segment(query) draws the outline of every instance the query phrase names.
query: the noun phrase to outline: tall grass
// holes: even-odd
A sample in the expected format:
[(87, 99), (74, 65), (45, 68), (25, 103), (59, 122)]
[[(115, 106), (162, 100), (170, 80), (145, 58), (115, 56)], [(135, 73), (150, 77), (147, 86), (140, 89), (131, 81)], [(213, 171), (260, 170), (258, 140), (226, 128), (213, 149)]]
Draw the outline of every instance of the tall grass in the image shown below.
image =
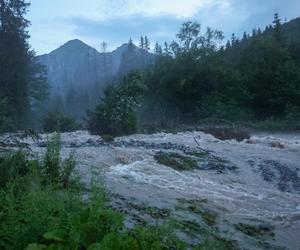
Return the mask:
[[(82, 250), (86, 249), (91, 250), (140, 250), (187, 249), (186, 244), (178, 239), (171, 227), (137, 227), (130, 229), (125, 228), (123, 215), (107, 207), (107, 196), (102, 184), (96, 181), (92, 181), (92, 187), (87, 196), (83, 194), (79, 181), (74, 172), (76, 164), (74, 154), (70, 155), (68, 159), (62, 161), (60, 155), (60, 140), (57, 134), (49, 143), (45, 154), (41, 159), (29, 160), (24, 152), (18, 152), (12, 155), (0, 158), (0, 176), (1, 180), (0, 193), (0, 249), (10, 249), (17, 250), (21, 249), (34, 250)], [(216, 245), (205, 242), (199, 249), (216, 249), (205, 247)], [(226, 245), (221, 242), (223, 249), (232, 249), (232, 244)]]
[[(74, 173), (76, 164), (74, 154), (62, 162), (60, 155), (60, 138), (58, 134), (49, 141), (46, 153), (41, 160), (28, 160), (26, 154), (22, 152), (0, 158), (1, 185), (0, 190), (0, 249), (28, 249), (32, 250), (41, 249), (122, 249), (126, 250), (143, 249), (183, 249), (183, 244), (175, 237), (171, 237), (172, 233), (156, 234), (151, 230), (147, 228), (128, 230), (124, 227), (123, 215), (107, 207), (105, 192), (101, 184), (94, 182), (87, 199), (83, 199), (83, 192), (80, 188), (80, 184)], [(167, 237), (173, 240), (166, 241)]]

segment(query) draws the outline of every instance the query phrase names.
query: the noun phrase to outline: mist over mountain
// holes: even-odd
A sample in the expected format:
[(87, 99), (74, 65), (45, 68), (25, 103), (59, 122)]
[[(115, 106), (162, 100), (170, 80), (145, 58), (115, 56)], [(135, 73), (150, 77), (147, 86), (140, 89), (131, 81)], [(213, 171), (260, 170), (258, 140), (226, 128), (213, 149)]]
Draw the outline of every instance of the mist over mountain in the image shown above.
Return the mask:
[(68, 42), (48, 54), (38, 56), (38, 60), (44, 65), (47, 71), (48, 82), (50, 89), (50, 99), (44, 104), (43, 109), (49, 111), (56, 110), (70, 113), (79, 119), (85, 115), (87, 109), (94, 107), (102, 93), (104, 86), (115, 81), (130, 71), (143, 69), (154, 61), (154, 55), (143, 49), (139, 48), (133, 44), (125, 43), (112, 52), (100, 53), (94, 48), (77, 39)]

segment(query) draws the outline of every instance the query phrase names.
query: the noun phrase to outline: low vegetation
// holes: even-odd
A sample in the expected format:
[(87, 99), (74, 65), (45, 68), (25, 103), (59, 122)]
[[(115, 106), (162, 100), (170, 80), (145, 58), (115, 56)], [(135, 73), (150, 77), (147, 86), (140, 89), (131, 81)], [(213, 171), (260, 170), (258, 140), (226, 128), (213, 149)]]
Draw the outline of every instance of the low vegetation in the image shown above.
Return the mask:
[(246, 139), (250, 139), (250, 134), (245, 131), (239, 129), (229, 128), (221, 128), (215, 127), (213, 128), (206, 128), (201, 130), (204, 132), (212, 135), (216, 138), (222, 140), (235, 140), (239, 142), (240, 142)]
[[(108, 207), (108, 198), (101, 183), (94, 179), (88, 191), (81, 185), (75, 170), (75, 158), (72, 152), (67, 159), (62, 160), (60, 154), (60, 136), (56, 134), (48, 144), (45, 154), (41, 159), (33, 159), (27, 155), (26, 151), (20, 151), (0, 156), (0, 249), (50, 250), (61, 249), (110, 249), (121, 250), (176, 249), (187, 249), (187, 245), (183, 241), (179, 240), (174, 232), (175, 228), (167, 226), (154, 227), (150, 226), (136, 227), (129, 229), (125, 228), (123, 215)], [(225, 242), (221, 243), (217, 238), (207, 239), (198, 249), (208, 249), (207, 246), (214, 245), (222, 245), (226, 249), (233, 249)], [(204, 215), (205, 221), (210, 224), (214, 223), (215, 218), (210, 215)]]
[(79, 129), (79, 126), (73, 117), (65, 115), (59, 112), (48, 112), (43, 118), (42, 123), (43, 131), (47, 133), (56, 132), (70, 132)]
[(174, 169), (180, 171), (188, 170), (192, 170), (198, 168), (198, 164), (196, 160), (192, 158), (192, 157), (177, 153), (169, 152), (157, 152), (154, 157), (154, 158), (158, 163)]

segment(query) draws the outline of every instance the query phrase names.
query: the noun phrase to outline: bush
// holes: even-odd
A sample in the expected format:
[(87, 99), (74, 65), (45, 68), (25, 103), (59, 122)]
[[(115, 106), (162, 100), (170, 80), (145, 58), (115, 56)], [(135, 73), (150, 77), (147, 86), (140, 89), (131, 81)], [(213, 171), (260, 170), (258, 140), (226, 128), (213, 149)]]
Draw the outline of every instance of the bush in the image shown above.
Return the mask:
[(14, 127), (12, 122), (10, 118), (9, 119), (9, 114), (7, 106), (7, 100), (3, 98), (0, 97), (0, 132), (6, 132), (10, 130), (14, 130)]
[(61, 151), (60, 142), (60, 137), (57, 133), (48, 143), (46, 152), (44, 156), (43, 160), (41, 164), (41, 174), (44, 182), (52, 184), (58, 184), (65, 188), (72, 186), (77, 183), (74, 179), (74, 172), (76, 165), (75, 156), (74, 158), (74, 153), (71, 153), (67, 159), (63, 161), (60, 156), (60, 149)]
[(30, 162), (27, 161), (26, 158), (25, 154), (20, 151), (12, 155), (1, 157), (0, 158), (0, 188), (1, 188), (5, 187), (8, 183), (14, 180), (19, 177), (24, 177), (29, 171), (29, 166)]
[(43, 128), (44, 132), (50, 133), (51, 132), (70, 132), (79, 129), (79, 125), (76, 122), (74, 118), (63, 114), (58, 112), (50, 112), (44, 116), (42, 123)]
[(220, 128), (217, 127), (213, 128), (208, 128), (202, 129), (203, 132), (213, 135), (214, 137), (220, 140), (232, 140), (232, 139), (237, 141), (240, 142), (246, 139), (250, 139), (250, 136), (248, 132), (241, 130), (233, 128)]
[(125, 77), (124, 77), (122, 81), (116, 85), (112, 86), (108, 86), (104, 91), (104, 97), (102, 98), (100, 103), (93, 112), (88, 112), (88, 127), (89, 131), (93, 134), (116, 136), (126, 135), (134, 133), (136, 130), (136, 112), (141, 102), (142, 96), (143, 91), (144, 93), (144, 86), (141, 80), (141, 76), (136, 73), (132, 73)]

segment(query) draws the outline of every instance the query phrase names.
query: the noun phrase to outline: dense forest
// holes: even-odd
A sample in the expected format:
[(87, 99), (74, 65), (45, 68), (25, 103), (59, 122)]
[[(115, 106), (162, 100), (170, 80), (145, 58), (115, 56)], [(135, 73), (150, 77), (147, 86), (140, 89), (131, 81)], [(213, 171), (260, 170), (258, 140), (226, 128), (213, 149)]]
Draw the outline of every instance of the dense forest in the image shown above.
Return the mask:
[[(300, 56), (299, 49), (300, 45), (299, 32), (300, 19), (295, 19), (288, 23), (283, 23), (276, 12), (272, 25), (267, 26), (264, 31), (260, 29), (254, 29), (251, 34), (244, 33), (243, 38), (239, 40), (234, 34), (224, 47), (223, 32), (208, 28), (203, 33), (199, 22), (185, 22), (177, 35), (177, 40), (169, 44), (165, 43), (164, 48), (156, 44), (156, 60), (153, 66), (149, 66), (147, 70), (133, 73), (126, 78), (117, 86), (108, 88), (102, 101), (94, 113), (90, 115), (90, 127), (93, 132), (107, 133), (113, 130), (118, 130), (121, 135), (120, 129), (124, 126), (123, 133), (130, 132), (136, 127), (147, 128), (156, 128), (175, 127), (179, 124), (193, 124), (208, 119), (216, 119), (235, 122), (261, 123), (286, 125), (294, 129), (299, 128), (300, 108)], [(110, 126), (104, 128), (103, 120), (109, 121)], [(132, 102), (132, 96), (139, 97), (139, 102)], [(127, 81), (131, 76), (131, 88)], [(127, 130), (129, 120), (132, 128)], [(144, 89), (143, 93), (139, 89)]]
[[(148, 37), (141, 37), (139, 49), (130, 41), (128, 45), (122, 49), (121, 64), (116, 74), (120, 80), (110, 76), (105, 81), (102, 73), (100, 82), (94, 77), (95, 84), (90, 83), (86, 89), (91, 89), (90, 94), (77, 88), (64, 81), (65, 85), (71, 86), (65, 92), (61, 87), (57, 95), (47, 85), (46, 70), (41, 63), (41, 58), (35, 56), (28, 43), (29, 35), (27, 31), (29, 21), (24, 18), (28, 5), (21, 1), (7, 4), (3, 2), (1, 6), (1, 28), (0, 32), (1, 50), (1, 84), (0, 101), (1, 107), (0, 127), (2, 131), (6, 131), (32, 127), (41, 128), (43, 123), (40, 115), (44, 116), (47, 126), (46, 131), (61, 130), (65, 123), (68, 130), (80, 127), (69, 117), (64, 117), (64, 113), (69, 113), (85, 126), (84, 122), (78, 118), (84, 116), (84, 109), (89, 108), (87, 124), (93, 132), (102, 130), (108, 124), (107, 131), (114, 130), (123, 130), (121, 123), (126, 123), (125, 127), (129, 126), (128, 133), (131, 133), (142, 127), (171, 127), (180, 124), (192, 124), (207, 119), (222, 119), (235, 122), (249, 122), (270, 121), (279, 123), (285, 121), (296, 129), (299, 124), (300, 104), (300, 49), (299, 18), (284, 24), (276, 12), (272, 25), (267, 26), (264, 30), (254, 29), (251, 35), (245, 32), (241, 40), (233, 33), (231, 39), (225, 43), (222, 31), (210, 29), (203, 30), (198, 22), (187, 22), (182, 25), (175, 41), (163, 45), (155, 44), (155, 64), (149, 55), (150, 43)], [(90, 50), (76, 41), (76, 46), (82, 50)], [(102, 100), (94, 113), (93, 109), (101, 95)], [(65, 105), (59, 100), (60, 96), (65, 96)], [(89, 71), (82, 71), (87, 73), (86, 78), (90, 80)], [(99, 60), (103, 60), (103, 54), (99, 54)], [(139, 70), (131, 73), (125, 75), (132, 70)], [(137, 55), (144, 55), (138, 60)], [(107, 86), (103, 91), (100, 86)]]
[[(55, 250), (72, 249), (103, 250), (168, 250), (298, 249), (300, 176), (299, 171), (299, 138), (293, 130), (300, 130), (300, 17), (285, 23), (276, 12), (273, 22), (264, 29), (253, 29), (252, 34), (244, 33), (241, 39), (234, 34), (226, 43), (223, 32), (211, 28), (203, 29), (199, 23), (189, 21), (182, 24), (174, 42), (162, 44), (155, 43), (151, 54), (151, 43), (147, 36), (141, 36), (139, 47), (131, 40), (111, 53), (99, 52), (78, 40), (71, 41), (47, 55), (37, 56), (29, 43), (29, 20), (25, 19), (29, 6), (26, 0), (0, 0), (0, 249)], [(258, 136), (236, 129), (235, 125), (258, 128), (292, 130), (291, 134), (275, 137), (266, 135)], [(211, 122), (213, 127), (197, 128), (207, 122)], [(217, 126), (232, 123), (235, 129)], [(166, 131), (186, 131), (178, 133), (156, 133)], [(122, 135), (133, 135), (129, 137), (114, 138)]]

